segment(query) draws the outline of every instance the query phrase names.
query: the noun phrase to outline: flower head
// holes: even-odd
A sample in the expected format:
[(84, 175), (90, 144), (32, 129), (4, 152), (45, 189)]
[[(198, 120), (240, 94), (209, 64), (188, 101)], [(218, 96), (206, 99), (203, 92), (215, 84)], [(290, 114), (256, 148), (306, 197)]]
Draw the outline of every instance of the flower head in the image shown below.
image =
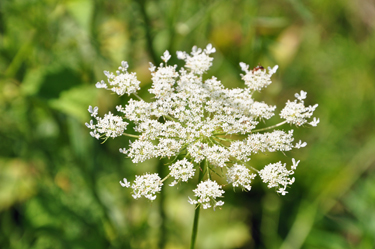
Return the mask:
[(233, 187), (238, 187), (240, 186), (245, 189), (249, 191), (251, 190), (251, 182), (256, 176), (256, 174), (250, 174), (250, 170), (245, 166), (243, 165), (235, 164), (230, 168), (228, 169), (227, 174), (227, 179), (228, 183), (232, 183)]
[(289, 177), (289, 176), (294, 174), (294, 171), (298, 165), (299, 161), (297, 163), (293, 157), (293, 164), (291, 168), (291, 170), (287, 170), (286, 165), (279, 162), (271, 164), (266, 165), (263, 169), (259, 171), (259, 175), (263, 181), (264, 183), (268, 183), (268, 188), (270, 188), (274, 187), (278, 188), (277, 192), (282, 194), (283, 196), (287, 193), (286, 189), (288, 185), (292, 185), (294, 183), (295, 179), (294, 177), (290, 178)]
[[(276, 107), (254, 99), (252, 94), (271, 84), (271, 78), (279, 66), (264, 68), (260, 65), (252, 69), (246, 63), (239, 63), (243, 72), (242, 79), (246, 87), (227, 89), (215, 76), (205, 79), (204, 75), (212, 65), (213, 59), (211, 55), (217, 50), (209, 43), (205, 49), (194, 46), (191, 53), (177, 51), (177, 57), (185, 62), (184, 66), (178, 69), (177, 65), (168, 65), (171, 55), (167, 50), (160, 58), (164, 61), (158, 67), (150, 63), (152, 84), (148, 92), (153, 95), (148, 102), (136, 95), (140, 83), (137, 79), (135, 73), (128, 73), (128, 62), (122, 62), (116, 74), (105, 71), (108, 82), (98, 82), (96, 87), (110, 90), (121, 96), (125, 94), (136, 96), (123, 105), (115, 106), (119, 116), (110, 112), (102, 117), (98, 117), (98, 108), (90, 106), (88, 110), (93, 119), (85, 125), (92, 130), (89, 134), (98, 139), (128, 135), (131, 139), (128, 148), (121, 148), (120, 152), (127, 156), (136, 164), (152, 158), (170, 158), (169, 171), (162, 180), (158, 174), (146, 174), (142, 176), (136, 176), (132, 184), (126, 180), (120, 181), (121, 186), (133, 188), (133, 198), (145, 197), (153, 201), (167, 178), (174, 178), (170, 186), (191, 181), (199, 169), (204, 176), (194, 191), (197, 200), (188, 199), (191, 204), (198, 204), (205, 208), (220, 206), (225, 202), (216, 199), (223, 196), (222, 186), (211, 178), (212, 173), (221, 176), (226, 176), (226, 180), (234, 187), (240, 187), (248, 192), (251, 188), (251, 183), (257, 173), (269, 188), (276, 187), (278, 192), (283, 195), (287, 193), (286, 188), (294, 182), (294, 178), (290, 178), (299, 163), (294, 160), (290, 171), (280, 162), (267, 165), (260, 171), (247, 165), (253, 156), (260, 153), (280, 152), (284, 153), (296, 148), (306, 147), (306, 142), (294, 143), (293, 130), (276, 130), (275, 128), (285, 123), (301, 126), (307, 123), (315, 127), (319, 123), (319, 119), (310, 120), (317, 105), (306, 107), (304, 103), (308, 94), (303, 91), (294, 95), (296, 99), (292, 102), (288, 101), (285, 107), (280, 113), (280, 117), (286, 120), (279, 124), (269, 127), (257, 129), (258, 124), (272, 118), (275, 114)], [(133, 133), (124, 133), (129, 123), (132, 123)]]
[(91, 106), (90, 105), (89, 110), (89, 111), (94, 118), (95, 118), (97, 122), (98, 123), (94, 124), (93, 120), (90, 120), (90, 123), (86, 123), (87, 127), (93, 130), (90, 134), (94, 137), (98, 139), (99, 139), (101, 135), (106, 137), (106, 138), (110, 137), (114, 138), (120, 136), (122, 136), (123, 132), (126, 130), (128, 123), (124, 121), (122, 117), (115, 115), (113, 115), (110, 111), (107, 115), (106, 113), (103, 118), (97, 116), (98, 108), (99, 107), (95, 107), (93, 110)]
[(176, 179), (170, 184), (170, 186), (174, 186), (179, 180), (185, 182), (189, 181), (187, 180), (193, 177), (195, 173), (194, 165), (185, 158), (182, 160), (180, 160), (173, 164), (169, 166), (170, 171), (170, 175)]
[(212, 65), (213, 58), (208, 55), (217, 51), (213, 48), (211, 44), (208, 44), (206, 48), (206, 49), (203, 50), (194, 46), (190, 55), (184, 52), (177, 52), (178, 58), (184, 60), (185, 60), (186, 64), (185, 67), (191, 70), (192, 73), (196, 74), (201, 75), (207, 71)]
[(194, 205), (195, 204), (201, 204), (205, 210), (206, 209), (209, 208), (213, 206), (215, 207), (217, 206), (221, 206), (225, 203), (222, 201), (216, 201), (216, 198), (221, 197), (222, 197), (225, 191), (220, 188), (223, 188), (219, 185), (218, 185), (216, 181), (212, 181), (208, 179), (208, 180), (199, 183), (197, 187), (194, 191), (196, 198), (197, 196), (197, 200), (193, 200), (189, 198), (189, 203)]
[[(294, 94), (297, 99), (292, 102), (288, 100), (285, 107), (284, 108), (280, 113), (280, 117), (284, 119), (289, 123), (291, 124), (295, 124), (297, 126), (301, 126), (309, 121), (307, 119), (311, 117), (313, 113), (318, 106), (318, 103), (313, 106), (311, 106), (305, 107), (303, 99), (304, 100), (306, 97), (307, 93), (301, 90), (301, 94)], [(316, 126), (319, 121), (314, 118), (314, 120), (309, 123), (313, 126)]]
[(277, 65), (272, 68), (268, 67), (268, 73), (266, 69), (255, 68), (252, 70), (248, 70), (249, 66), (242, 62), (240, 64), (241, 68), (245, 73), (245, 75), (241, 75), (245, 83), (249, 89), (258, 91), (265, 87), (266, 87), (272, 83), (271, 79), (270, 79), (273, 74), (277, 71), (278, 67)]
[(163, 184), (160, 177), (156, 173), (152, 174), (146, 173), (145, 175), (141, 176), (136, 176), (136, 178), (134, 182), (131, 186), (133, 190), (133, 195), (132, 195), (134, 199), (140, 198), (142, 196), (150, 200), (155, 200), (156, 196), (155, 194), (161, 191), (161, 187)]
[(120, 69), (115, 73), (117, 74), (111, 73), (113, 72), (104, 71), (104, 73), (108, 80), (108, 84), (103, 81), (96, 83), (96, 87), (98, 88), (102, 88), (110, 90), (121, 96), (125, 94), (129, 95), (136, 92), (136, 91), (140, 89), (139, 85), (141, 81), (138, 81), (136, 77), (136, 73), (129, 73), (127, 72), (128, 64), (127, 62), (123, 61), (118, 69)]

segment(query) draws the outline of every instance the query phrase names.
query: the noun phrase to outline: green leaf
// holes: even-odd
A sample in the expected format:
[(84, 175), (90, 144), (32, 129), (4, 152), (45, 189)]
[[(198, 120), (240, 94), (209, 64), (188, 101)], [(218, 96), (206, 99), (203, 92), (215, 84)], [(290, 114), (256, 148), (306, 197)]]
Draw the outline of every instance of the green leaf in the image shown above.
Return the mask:
[(96, 88), (92, 86), (81, 86), (73, 88), (68, 90), (61, 93), (59, 99), (54, 99), (49, 101), (50, 106), (57, 110), (58, 110), (68, 115), (76, 118), (83, 123), (88, 121), (90, 119), (87, 110), (89, 105), (91, 105), (96, 102), (98, 92)]

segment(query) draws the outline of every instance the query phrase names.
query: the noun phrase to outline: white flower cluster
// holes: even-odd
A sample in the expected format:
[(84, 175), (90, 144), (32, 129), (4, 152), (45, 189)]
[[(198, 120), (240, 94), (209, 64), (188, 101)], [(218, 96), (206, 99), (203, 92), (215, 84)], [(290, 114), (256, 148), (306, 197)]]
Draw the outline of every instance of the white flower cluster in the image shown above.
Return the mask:
[(236, 187), (241, 186), (245, 189), (249, 191), (251, 190), (251, 186), (250, 184), (252, 180), (256, 177), (256, 174), (250, 174), (250, 170), (245, 166), (243, 165), (235, 164), (230, 168), (228, 169), (227, 174), (227, 179), (228, 183), (232, 183), (233, 187)]
[(173, 164), (169, 166), (170, 171), (170, 175), (176, 179), (169, 185), (172, 186), (173, 186), (177, 184), (179, 182), (176, 180), (180, 180), (187, 183), (188, 179), (193, 177), (195, 173), (194, 164), (190, 162), (185, 158), (182, 160), (180, 160)]
[[(134, 182), (131, 186), (133, 190), (133, 198), (136, 199), (140, 198), (142, 196), (150, 200), (154, 200), (156, 199), (156, 195), (155, 194), (161, 191), (161, 187), (163, 184), (161, 178), (156, 173), (152, 174), (146, 173), (145, 175), (141, 176), (136, 176), (136, 178)], [(130, 187), (130, 183), (128, 182), (126, 178), (123, 178), (124, 182), (120, 182), (121, 186), (124, 187)]]
[[(318, 104), (316, 104), (312, 106), (305, 107), (303, 99), (304, 100), (306, 97), (307, 93), (301, 90), (300, 94), (296, 93), (295, 96), (297, 99), (292, 102), (288, 100), (285, 107), (284, 108), (281, 112), (280, 115), (281, 118), (285, 119), (288, 123), (293, 124), (297, 126), (301, 126), (309, 121), (306, 120), (311, 117), (316, 108), (317, 108)], [(319, 119), (314, 118), (314, 120), (308, 124), (315, 126), (319, 123)]]
[(280, 130), (277, 130), (270, 133), (262, 133), (249, 134), (247, 138), (241, 141), (236, 141), (232, 142), (229, 148), (230, 155), (238, 159), (246, 162), (250, 160), (250, 156), (259, 152), (265, 152), (286, 151), (290, 151), (293, 147), (292, 143), (293, 139), (293, 130), (289, 130), (288, 133)]
[(137, 80), (136, 75), (134, 72), (129, 74), (127, 71), (128, 66), (128, 62), (122, 61), (121, 65), (116, 72), (116, 76), (113, 72), (104, 71), (105, 76), (108, 78), (108, 84), (107, 84), (102, 80), (101, 82), (97, 82), (96, 85), (97, 88), (102, 88), (110, 90), (114, 92), (118, 95), (121, 96), (125, 94), (125, 93), (129, 95), (136, 92), (136, 91), (140, 89), (139, 85), (140, 81)]
[(245, 83), (249, 89), (258, 91), (265, 87), (266, 87), (272, 83), (271, 79), (270, 79), (273, 74), (276, 73), (277, 69), (278, 69), (278, 65), (274, 66), (272, 69), (269, 67), (267, 72), (262, 66), (258, 66), (251, 70), (249, 70), (249, 66), (244, 63), (241, 62), (240, 65), (242, 70), (246, 73), (245, 75), (241, 75), (243, 80), (245, 81)]
[(85, 123), (87, 127), (93, 130), (90, 133), (91, 136), (96, 138), (97, 139), (98, 139), (102, 136), (106, 138), (110, 137), (114, 138), (122, 135), (128, 124), (127, 122), (123, 121), (123, 118), (119, 116), (115, 115), (113, 115), (110, 111), (107, 115), (106, 113), (103, 118), (97, 116), (98, 112), (98, 106), (93, 109), (90, 105), (88, 110), (91, 114), (91, 116), (95, 118), (97, 122), (94, 124), (93, 120), (90, 120), (90, 123)]
[(198, 48), (195, 45), (192, 50), (191, 56), (189, 55), (185, 52), (178, 51), (177, 54), (178, 59), (185, 60), (186, 64), (185, 65), (186, 68), (190, 69), (192, 73), (196, 74), (201, 75), (207, 71), (212, 65), (213, 58), (209, 57), (209, 54), (216, 52), (216, 51), (215, 47), (214, 49), (211, 44), (207, 44), (209, 45), (204, 50), (202, 53), (202, 49)]
[[(150, 63), (152, 82), (149, 92), (154, 96), (153, 101), (147, 102), (141, 99), (135, 92), (140, 88), (135, 73), (127, 73), (128, 63), (122, 62), (116, 77), (113, 73), (105, 72), (109, 83), (98, 82), (97, 87), (111, 90), (120, 95), (135, 95), (124, 105), (115, 107), (122, 116), (116, 116), (111, 113), (106, 114), (103, 118), (98, 117), (98, 108), (89, 106), (89, 111), (96, 121), (91, 120), (87, 126), (92, 129), (91, 136), (104, 139), (124, 135), (133, 138), (128, 148), (123, 148), (119, 151), (130, 158), (135, 164), (151, 158), (169, 158), (174, 162), (169, 165), (169, 174), (162, 179), (156, 173), (137, 176), (133, 184), (124, 179), (121, 186), (133, 188), (133, 198), (145, 197), (152, 200), (161, 189), (162, 183), (169, 178), (173, 178), (170, 186), (193, 179), (197, 169), (204, 175), (194, 191), (197, 200), (188, 199), (190, 203), (201, 205), (205, 208), (220, 206), (225, 202), (215, 200), (223, 195), (224, 191), (219, 183), (211, 179), (211, 172), (226, 172), (227, 182), (234, 187), (239, 187), (250, 191), (252, 181), (258, 173), (260, 177), (270, 187), (279, 187), (278, 192), (285, 195), (287, 185), (291, 185), (294, 180), (287, 177), (295, 171), (296, 163), (289, 172), (281, 163), (268, 165), (260, 171), (248, 165), (252, 155), (262, 152), (290, 151), (294, 148), (301, 148), (306, 146), (305, 142), (300, 141), (294, 145), (293, 131), (274, 130), (278, 126), (287, 123), (299, 126), (306, 124), (316, 126), (320, 119), (309, 120), (318, 105), (304, 107), (305, 91), (295, 95), (297, 99), (293, 102), (288, 101), (280, 115), (285, 121), (276, 125), (260, 129), (255, 129), (259, 122), (267, 120), (274, 116), (276, 107), (254, 100), (252, 96), (255, 91), (259, 91), (271, 83), (271, 77), (277, 70), (278, 66), (266, 69), (259, 65), (252, 69), (244, 63), (239, 63), (245, 74), (241, 76), (245, 83), (245, 88), (228, 89), (215, 77), (204, 79), (204, 75), (212, 65), (213, 58), (209, 56), (216, 51), (210, 43), (205, 49), (194, 47), (191, 53), (177, 52), (177, 57), (185, 62), (185, 66), (178, 69), (176, 65), (172, 66), (167, 64), (171, 56), (167, 50), (161, 58), (164, 62), (157, 67)], [(135, 135), (124, 133), (129, 122), (133, 123)]]
[(276, 191), (281, 194), (284, 195), (289, 192), (286, 191), (287, 185), (290, 185), (294, 183), (295, 179), (294, 177), (290, 179), (289, 176), (294, 174), (294, 169), (295, 171), (300, 161), (296, 162), (294, 158), (292, 159), (293, 165), (291, 166), (291, 170), (287, 170), (286, 165), (279, 162), (273, 164), (269, 164), (264, 167), (265, 168), (259, 171), (259, 176), (260, 176), (264, 183), (268, 183), (268, 189), (273, 187), (280, 188)]
[(212, 207), (211, 204), (213, 204), (213, 207), (221, 206), (225, 203), (222, 201), (216, 201), (216, 198), (221, 197), (225, 191), (221, 189), (222, 187), (215, 181), (213, 181), (209, 179), (205, 180), (207, 181), (203, 181), (198, 184), (197, 189), (193, 190), (193, 191), (198, 198), (196, 199), (198, 200), (192, 200), (189, 196), (189, 203), (194, 205), (195, 204), (202, 204), (203, 208), (206, 209)]

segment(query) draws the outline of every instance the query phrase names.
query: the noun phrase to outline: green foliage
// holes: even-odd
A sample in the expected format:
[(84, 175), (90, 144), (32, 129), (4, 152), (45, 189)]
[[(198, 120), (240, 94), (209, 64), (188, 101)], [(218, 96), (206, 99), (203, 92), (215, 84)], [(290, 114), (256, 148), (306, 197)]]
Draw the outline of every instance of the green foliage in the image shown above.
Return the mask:
[[(302, 160), (296, 174), (296, 184), (284, 198), (256, 184), (249, 193), (227, 191), (225, 207), (214, 212), (201, 210), (201, 219), (198, 231), (197, 248), (370, 248), (375, 244), (374, 188), (375, 108), (373, 97), (375, 93), (375, 27), (374, 4), (369, 0), (351, 1), (268, 1), (246, 0), (224, 1), (134, 1), (74, 0), (64, 1), (42, 0), (6, 0), (0, 2), (0, 248), (26, 249), (65, 248), (188, 248), (194, 211), (184, 197), (191, 194), (192, 186), (182, 185), (177, 189), (169, 189), (154, 202), (132, 200), (128, 190), (123, 190), (118, 182), (124, 177), (146, 171), (155, 172), (165, 165), (152, 160), (135, 166), (118, 152), (118, 148), (127, 146), (127, 139), (108, 140), (105, 144), (101, 144), (90, 136), (84, 122), (89, 122), (88, 105), (97, 105), (105, 113), (118, 103), (126, 101), (127, 97), (118, 98), (95, 88), (94, 83), (104, 78), (103, 70), (115, 70), (121, 60), (126, 60), (146, 89), (150, 82), (148, 61), (160, 63), (160, 56), (167, 48), (173, 56), (176, 50), (187, 51), (194, 45), (204, 47), (211, 42), (217, 49), (212, 74), (218, 77), (227, 87), (241, 87), (239, 62), (255, 65), (272, 66), (277, 63), (280, 69), (274, 77), (274, 83), (265, 90), (266, 102), (280, 105), (301, 90), (307, 91), (309, 100), (319, 105), (315, 115), (322, 121), (315, 130), (301, 129), (295, 131), (296, 136), (307, 141), (308, 146), (292, 155), (260, 155), (251, 161), (254, 165), (288, 160), (291, 156)], [(146, 100), (149, 95), (145, 91), (140, 93)], [(172, 56), (172, 63), (181, 63)]]

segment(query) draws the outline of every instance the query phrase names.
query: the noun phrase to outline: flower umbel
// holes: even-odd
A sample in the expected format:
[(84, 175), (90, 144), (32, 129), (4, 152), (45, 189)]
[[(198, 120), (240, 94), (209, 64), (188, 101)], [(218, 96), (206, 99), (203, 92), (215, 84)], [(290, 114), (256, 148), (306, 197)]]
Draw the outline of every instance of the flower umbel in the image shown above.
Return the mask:
[[(161, 191), (161, 187), (163, 184), (160, 177), (156, 173), (152, 174), (146, 173), (145, 175), (141, 176), (136, 176), (136, 178), (134, 182), (131, 186), (133, 190), (133, 195), (132, 195), (134, 199), (140, 198), (142, 196), (146, 197), (147, 199), (154, 200), (156, 197), (156, 193)], [(119, 183), (123, 186), (123, 184)]]
[(216, 198), (221, 197), (222, 197), (222, 195), (225, 191), (220, 188), (223, 188), (219, 185), (218, 185), (216, 181), (212, 181), (209, 179), (205, 180), (207, 181), (203, 181), (198, 184), (197, 189), (193, 190), (193, 191), (198, 198), (197, 200), (193, 200), (189, 198), (189, 203), (194, 204), (202, 204), (203, 208), (206, 209), (212, 207), (221, 206), (225, 203), (222, 201), (216, 201)]
[(127, 62), (123, 61), (120, 66), (116, 72), (116, 76), (113, 72), (104, 71), (104, 73), (108, 80), (108, 84), (103, 81), (96, 83), (96, 87), (98, 88), (102, 88), (110, 90), (114, 92), (118, 95), (121, 96), (125, 94), (125, 93), (129, 95), (136, 92), (136, 91), (140, 89), (139, 85), (140, 81), (137, 80), (136, 75), (135, 73), (129, 73), (127, 72), (128, 64)]
[(244, 165), (234, 164), (232, 167), (227, 170), (227, 179), (228, 183), (232, 183), (233, 187), (237, 187), (240, 186), (248, 191), (252, 190), (251, 189), (251, 182), (256, 176), (256, 174), (250, 174), (250, 170), (245, 166)]
[(293, 165), (291, 166), (291, 170), (287, 170), (286, 168), (286, 164), (283, 164), (280, 162), (275, 163), (266, 165), (263, 169), (259, 171), (259, 175), (263, 181), (264, 183), (268, 183), (268, 188), (276, 187), (278, 188), (277, 192), (282, 194), (283, 195), (284, 195), (289, 192), (286, 191), (287, 185), (291, 185), (296, 180), (293, 176), (290, 180), (289, 176), (294, 174), (294, 171), (298, 165), (300, 161), (296, 162), (294, 158), (291, 160), (293, 161)]
[(174, 180), (170, 185), (171, 186), (175, 186), (173, 185), (177, 184), (177, 180), (184, 181), (182, 182), (187, 182), (189, 178), (191, 178), (193, 177), (195, 173), (194, 164), (190, 162), (185, 158), (182, 160), (180, 160), (173, 164), (169, 166), (170, 171), (170, 175), (175, 178), (175, 182)]
[[(152, 158), (169, 158), (171, 162), (168, 167), (169, 172), (163, 179), (156, 173), (137, 176), (132, 184), (125, 178), (120, 182), (121, 186), (133, 189), (133, 195), (135, 199), (142, 197), (154, 200), (161, 189), (164, 181), (172, 177), (169, 187), (186, 182), (195, 177), (195, 173), (198, 169), (203, 176), (193, 192), (197, 200), (189, 199), (189, 203), (201, 206), (205, 209), (223, 205), (224, 201), (216, 199), (224, 195), (223, 182), (219, 179), (212, 180), (212, 175), (225, 176), (228, 184), (250, 192), (252, 182), (258, 174), (263, 182), (270, 188), (277, 187), (277, 192), (283, 195), (287, 193), (286, 188), (294, 182), (294, 177), (290, 178), (299, 163), (294, 160), (290, 170), (286, 169), (286, 165), (280, 162), (268, 164), (261, 170), (253, 168), (249, 163), (252, 156), (261, 152), (284, 152), (305, 147), (307, 142), (294, 143), (293, 130), (279, 130), (275, 128), (287, 123), (300, 127), (306, 125), (316, 126), (320, 120), (312, 116), (318, 104), (305, 107), (307, 92), (296, 93), (294, 101), (287, 101), (285, 108), (279, 114), (285, 121), (266, 128), (257, 129), (257, 123), (266, 121), (275, 115), (276, 107), (253, 99), (253, 92), (261, 90), (272, 83), (271, 76), (276, 73), (278, 66), (264, 68), (260, 65), (252, 69), (245, 63), (239, 63), (243, 73), (244, 88), (227, 89), (216, 77), (205, 79), (204, 75), (212, 65), (213, 61), (212, 55), (216, 50), (210, 43), (204, 50), (194, 46), (191, 53), (177, 51), (177, 57), (186, 63), (179, 70), (176, 65), (167, 65), (171, 55), (167, 50), (161, 58), (164, 62), (157, 66), (150, 63), (150, 70), (153, 82), (148, 92), (153, 95), (152, 102), (145, 102), (136, 94), (140, 87), (135, 73), (128, 73), (128, 62), (122, 62), (116, 74), (105, 71), (104, 73), (108, 79), (107, 84), (103, 81), (97, 83), (96, 87), (110, 90), (121, 96), (125, 94), (133, 96), (125, 105), (115, 106), (119, 115), (115, 115), (110, 112), (102, 118), (98, 116), (99, 108), (90, 106), (88, 110), (93, 118), (86, 126), (92, 130), (89, 134), (98, 139), (106, 139), (121, 136), (129, 136), (131, 140), (128, 148), (121, 148), (120, 152), (132, 159), (133, 163), (139, 163)], [(133, 124), (134, 133), (125, 133), (129, 122)]]

